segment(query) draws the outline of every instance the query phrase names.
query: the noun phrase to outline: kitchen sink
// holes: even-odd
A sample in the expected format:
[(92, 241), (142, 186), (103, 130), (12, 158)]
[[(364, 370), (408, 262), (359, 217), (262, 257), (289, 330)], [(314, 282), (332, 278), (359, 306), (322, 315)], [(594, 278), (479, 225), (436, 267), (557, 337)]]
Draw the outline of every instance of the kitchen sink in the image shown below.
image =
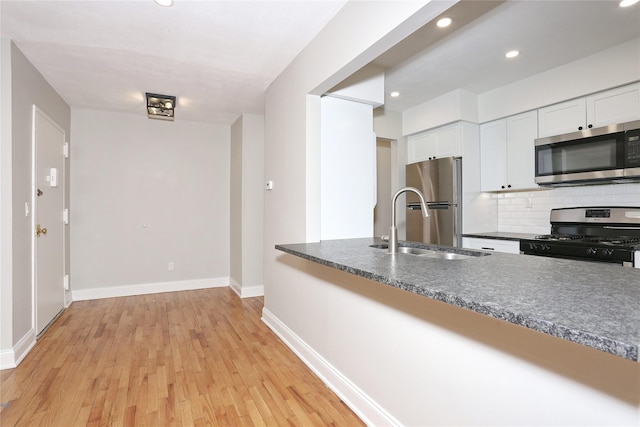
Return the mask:
[[(490, 255), (490, 253), (461, 249), (445, 249), (447, 248), (429, 249), (403, 245), (401, 244), (398, 248), (398, 254), (405, 254), (428, 258), (447, 260), (457, 260), (472, 259)], [(376, 245), (371, 245), (371, 247), (388, 250), (388, 244), (378, 244)]]
[(488, 255), (483, 253), (481, 255), (480, 253), (471, 255), (451, 252), (436, 252), (427, 255), (428, 257), (449, 260), (455, 260), (468, 259), (478, 257), (484, 255)]
[(435, 251), (431, 250), (418, 248), (402, 246), (403, 247), (398, 247), (398, 252), (400, 253), (416, 255), (433, 255), (437, 254)]

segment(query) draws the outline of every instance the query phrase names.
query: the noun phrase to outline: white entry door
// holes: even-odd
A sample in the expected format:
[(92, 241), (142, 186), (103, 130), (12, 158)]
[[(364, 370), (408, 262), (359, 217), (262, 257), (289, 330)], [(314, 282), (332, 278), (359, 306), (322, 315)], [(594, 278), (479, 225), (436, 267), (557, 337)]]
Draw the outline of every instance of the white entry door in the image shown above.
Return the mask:
[(36, 334), (40, 335), (64, 307), (64, 263), (65, 259), (63, 210), (64, 206), (64, 158), (63, 153), (65, 138), (64, 130), (34, 105), (33, 117), (34, 181), (33, 221), (34, 233), (34, 266), (33, 270), (34, 296), (34, 307)]

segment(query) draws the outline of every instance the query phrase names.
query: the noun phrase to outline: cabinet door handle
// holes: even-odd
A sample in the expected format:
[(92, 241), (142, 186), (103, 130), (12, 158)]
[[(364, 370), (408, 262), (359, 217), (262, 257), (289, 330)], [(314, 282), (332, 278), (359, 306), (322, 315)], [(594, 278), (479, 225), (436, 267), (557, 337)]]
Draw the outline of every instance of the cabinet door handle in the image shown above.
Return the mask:
[(495, 250), (495, 248), (489, 247), (481, 247), (481, 249), (486, 250)]
[(579, 125), (578, 130), (583, 130), (583, 128), (584, 127), (580, 126)]
[(592, 128), (593, 126), (594, 125), (590, 124), (589, 123), (588, 128)]

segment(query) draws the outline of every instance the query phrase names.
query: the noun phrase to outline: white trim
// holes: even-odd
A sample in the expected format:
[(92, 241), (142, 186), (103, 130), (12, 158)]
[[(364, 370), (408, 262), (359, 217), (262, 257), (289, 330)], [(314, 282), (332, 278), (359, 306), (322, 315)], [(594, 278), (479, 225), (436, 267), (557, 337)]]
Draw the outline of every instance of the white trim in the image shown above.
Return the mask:
[(401, 426), (402, 424), (364, 392), (353, 383), (291, 330), (267, 309), (263, 307), (262, 320), (320, 379), (364, 422), (369, 426)]
[(229, 285), (234, 292), (241, 298), (247, 298), (260, 296), (264, 295), (264, 285), (252, 286), (243, 286), (236, 281), (231, 277), (229, 280)]
[(105, 287), (89, 289), (84, 289), (72, 290), (72, 301), (92, 300), (97, 299), (137, 295), (200, 289), (230, 286), (228, 277), (215, 278), (200, 279), (164, 282), (136, 284), (121, 286)]
[(240, 297), (242, 298), (242, 288), (241, 284), (237, 282), (237, 281), (230, 277), (229, 280), (229, 285), (232, 290)]
[(35, 329), (32, 328), (24, 335), (12, 349), (8, 350), (0, 351), (0, 370), (8, 369), (12, 369), (18, 366), (21, 362), (35, 345), (36, 343), (36, 338)]

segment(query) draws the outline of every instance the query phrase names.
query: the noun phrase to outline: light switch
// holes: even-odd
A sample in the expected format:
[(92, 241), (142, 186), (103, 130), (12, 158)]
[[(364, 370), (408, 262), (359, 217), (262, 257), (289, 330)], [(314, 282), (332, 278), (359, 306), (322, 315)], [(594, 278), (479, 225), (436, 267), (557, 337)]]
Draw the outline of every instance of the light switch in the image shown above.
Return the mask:
[(273, 189), (273, 182), (272, 180), (268, 180), (266, 183), (266, 190), (268, 191)]

